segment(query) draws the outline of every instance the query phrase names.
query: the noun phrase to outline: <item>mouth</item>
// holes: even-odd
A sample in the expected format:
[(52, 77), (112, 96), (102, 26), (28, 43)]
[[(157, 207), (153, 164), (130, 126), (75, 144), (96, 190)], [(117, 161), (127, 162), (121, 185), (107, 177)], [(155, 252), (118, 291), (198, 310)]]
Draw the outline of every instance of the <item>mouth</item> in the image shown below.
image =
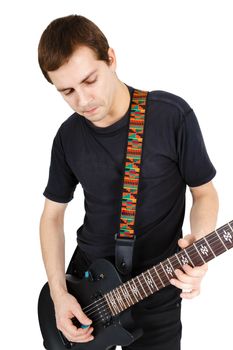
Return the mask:
[(95, 112), (98, 108), (99, 107), (94, 107), (96, 108), (93, 108), (89, 110), (84, 111), (83, 113), (86, 114), (91, 114), (95, 113)]

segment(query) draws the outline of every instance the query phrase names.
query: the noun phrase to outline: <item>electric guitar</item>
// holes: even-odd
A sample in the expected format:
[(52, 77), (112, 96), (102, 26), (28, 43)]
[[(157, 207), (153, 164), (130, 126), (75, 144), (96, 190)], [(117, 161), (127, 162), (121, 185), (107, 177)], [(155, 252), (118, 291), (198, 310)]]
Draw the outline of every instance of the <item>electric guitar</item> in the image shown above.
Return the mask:
[[(66, 349), (81, 350), (88, 350), (107, 349), (115, 345), (127, 346), (143, 334), (142, 329), (135, 329), (130, 308), (135, 304), (170, 284), (170, 278), (175, 277), (174, 270), (181, 267), (185, 264), (192, 266), (199, 266), (213, 259), (233, 247), (233, 220), (170, 257), (133, 278), (123, 283), (118, 273), (113, 265), (108, 261), (104, 259), (99, 259), (94, 262), (86, 273), (84, 279), (79, 279), (72, 275), (67, 274), (66, 277), (67, 286), (69, 293), (76, 297), (84, 312), (92, 321), (94, 340), (86, 343), (72, 343), (66, 339), (64, 335), (57, 329), (55, 317), (54, 306), (50, 294), (48, 283), (45, 284), (40, 293), (38, 305), (38, 311), (39, 321), (45, 348), (49, 350), (62, 350)], [(78, 327), (82, 326), (75, 317), (72, 321)]]

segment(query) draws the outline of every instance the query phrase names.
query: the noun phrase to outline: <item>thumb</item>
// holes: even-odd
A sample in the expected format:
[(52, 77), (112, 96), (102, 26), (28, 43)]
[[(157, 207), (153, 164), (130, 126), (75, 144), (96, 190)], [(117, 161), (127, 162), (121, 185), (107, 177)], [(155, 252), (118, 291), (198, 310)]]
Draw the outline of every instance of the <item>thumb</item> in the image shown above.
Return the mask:
[(183, 249), (185, 248), (192, 243), (193, 243), (193, 239), (192, 241), (191, 236), (190, 234), (186, 235), (185, 237), (178, 240), (178, 245), (181, 246), (179, 247)]

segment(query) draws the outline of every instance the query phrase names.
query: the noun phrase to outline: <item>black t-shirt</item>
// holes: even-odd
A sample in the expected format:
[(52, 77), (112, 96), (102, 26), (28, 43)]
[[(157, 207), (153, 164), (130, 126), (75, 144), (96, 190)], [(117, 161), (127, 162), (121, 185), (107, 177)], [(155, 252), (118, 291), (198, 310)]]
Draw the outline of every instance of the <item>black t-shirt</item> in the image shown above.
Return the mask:
[[(141, 175), (139, 187), (135, 227), (136, 239), (134, 253), (134, 272), (139, 272), (173, 254), (177, 249), (177, 240), (181, 237), (185, 206), (185, 197), (186, 185), (192, 187), (199, 186), (209, 181), (215, 176), (216, 172), (208, 156), (199, 125), (193, 110), (185, 100), (169, 92), (156, 90), (149, 92), (147, 106), (144, 134)], [(77, 240), (80, 247), (91, 260), (102, 257), (114, 256), (115, 246), (115, 235), (119, 230), (123, 173), (128, 132), (130, 105), (127, 113), (118, 121), (107, 127), (98, 127), (82, 116), (75, 113), (62, 123), (54, 139), (52, 148), (50, 169), (48, 183), (44, 193), (45, 197), (54, 201), (63, 203), (71, 201), (77, 184), (80, 183), (84, 191), (85, 203), (85, 215), (83, 224), (78, 230)], [(132, 98), (133, 88), (128, 86)]]

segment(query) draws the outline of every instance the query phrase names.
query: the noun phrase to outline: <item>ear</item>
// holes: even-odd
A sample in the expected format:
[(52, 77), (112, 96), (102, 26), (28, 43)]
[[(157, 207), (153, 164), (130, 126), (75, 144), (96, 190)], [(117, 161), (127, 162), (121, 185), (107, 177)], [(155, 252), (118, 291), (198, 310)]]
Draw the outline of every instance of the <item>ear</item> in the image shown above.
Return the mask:
[(110, 66), (111, 68), (115, 73), (116, 67), (116, 56), (114, 51), (113, 48), (109, 48), (108, 50), (108, 54), (110, 62), (109, 68)]

